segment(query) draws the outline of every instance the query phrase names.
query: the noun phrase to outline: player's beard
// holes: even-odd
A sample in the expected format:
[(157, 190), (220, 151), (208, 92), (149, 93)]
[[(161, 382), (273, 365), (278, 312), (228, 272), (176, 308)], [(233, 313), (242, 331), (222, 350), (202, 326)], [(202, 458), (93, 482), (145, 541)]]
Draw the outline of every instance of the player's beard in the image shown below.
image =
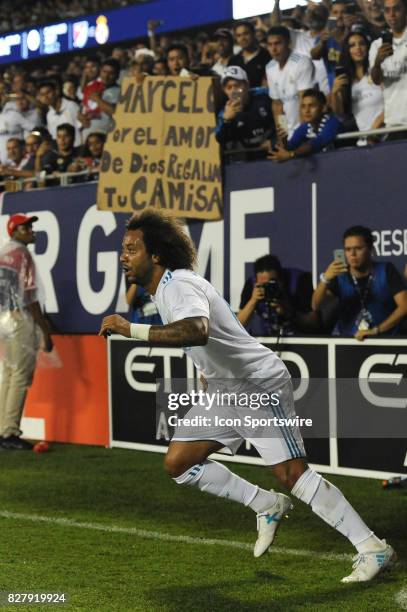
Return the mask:
[(150, 284), (152, 279), (153, 273), (153, 262), (146, 262), (145, 266), (143, 266), (143, 269), (139, 269), (136, 271), (132, 272), (129, 278), (130, 283), (135, 284), (143, 288), (144, 288)]

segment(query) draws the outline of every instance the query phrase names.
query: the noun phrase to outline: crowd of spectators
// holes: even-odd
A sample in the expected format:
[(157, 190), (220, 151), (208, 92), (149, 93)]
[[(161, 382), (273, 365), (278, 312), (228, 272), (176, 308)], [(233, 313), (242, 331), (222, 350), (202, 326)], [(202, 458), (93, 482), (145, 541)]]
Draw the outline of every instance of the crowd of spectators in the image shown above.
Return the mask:
[[(29, 75), (23, 64), (7, 66), (0, 76), (0, 175), (3, 180), (24, 178), (27, 186), (35, 186), (28, 178), (88, 170), (92, 178), (97, 170), (120, 92), (120, 84), (124, 76), (138, 78), (142, 75), (187, 76), (196, 77), (210, 75), (218, 77), (221, 104), (218, 113), (216, 135), (228, 160), (231, 153), (242, 152), (240, 159), (266, 158), (279, 162), (335, 148), (339, 132), (407, 125), (406, 83), (407, 47), (406, 9), (403, 0), (383, 0), (383, 5), (377, 1), (357, 0), (358, 4), (341, 0), (297, 7), (287, 14), (281, 13), (277, 0), (272, 14), (218, 28), (211, 33), (202, 31), (191, 35), (161, 35), (157, 32), (162, 22), (150, 20), (146, 25), (146, 38), (109, 51), (109, 58), (100, 48), (96, 55), (85, 54), (55, 57), (55, 63), (30, 64)], [(54, 4), (55, 10), (77, 10), (76, 0)], [(359, 145), (376, 143), (383, 135), (358, 139)], [(93, 1), (81, 3), (80, 10), (88, 11)], [(405, 132), (388, 135), (388, 138), (405, 137)], [(49, 5), (45, 2), (43, 15), (48, 16)]]
[[(237, 154), (237, 159), (267, 158), (276, 163), (336, 148), (338, 134), (348, 131), (407, 126), (407, 10), (403, 0), (324, 1), (282, 13), (276, 0), (272, 14), (192, 34), (159, 34), (160, 21), (149, 20), (145, 38), (105, 52), (100, 48), (96, 54), (84, 53), (30, 65), (30, 73), (23, 64), (6, 67), (0, 77), (0, 177), (5, 181), (23, 181), (27, 189), (43, 183), (56, 184), (58, 175), (77, 173), (92, 180), (97, 176), (105, 142), (119, 97), (121, 81), (126, 75), (139, 81), (146, 75), (196, 78), (213, 75), (219, 84), (216, 137), (228, 159)], [(284, 268), (276, 256), (266, 255), (255, 262), (254, 272), (243, 288), (238, 318), (255, 336), (330, 333), (355, 337), (360, 340), (371, 335), (401, 333), (407, 313), (407, 293), (402, 279), (393, 266), (375, 261), (372, 255), (372, 235), (369, 229), (357, 225), (344, 233), (343, 259), (332, 262), (321, 276), (318, 286), (313, 290), (310, 274), (300, 270)], [(125, 0), (88, 0), (80, 3), (73, 2), (41, 3), (40, 20), (54, 19), (56, 10), (62, 16), (70, 16), (66, 11), (85, 13), (96, 9), (127, 4)], [(127, 297), (136, 318), (156, 316), (145, 297), (130, 286)], [(383, 135), (370, 135), (351, 144), (366, 145), (379, 143)], [(7, 11), (7, 19), (12, 20), (13, 11), (20, 4), (18, 0)], [(389, 134), (386, 138), (406, 137), (405, 131)], [(7, 0), (0, 10), (5, 26)], [(39, 3), (32, 3), (35, 17)]]

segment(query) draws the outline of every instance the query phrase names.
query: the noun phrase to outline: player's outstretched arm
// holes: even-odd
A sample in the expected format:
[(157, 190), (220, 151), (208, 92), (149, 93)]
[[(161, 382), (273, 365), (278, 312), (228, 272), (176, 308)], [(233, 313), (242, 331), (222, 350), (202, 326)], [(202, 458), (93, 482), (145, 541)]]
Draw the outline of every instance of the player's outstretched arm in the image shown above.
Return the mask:
[(173, 323), (161, 326), (152, 326), (149, 331), (149, 336), (148, 341), (154, 344), (165, 345), (178, 347), (191, 346), (201, 346), (207, 344), (209, 335), (208, 330), (208, 319), (205, 317), (189, 317)]
[[(148, 341), (154, 344), (179, 347), (188, 346), (199, 346), (207, 344), (209, 333), (208, 319), (205, 317), (189, 317), (167, 325), (157, 326), (150, 326), (148, 333)], [(128, 338), (132, 337), (130, 322), (116, 314), (107, 316), (103, 320), (99, 334), (105, 336), (115, 333)], [(137, 324), (133, 324), (137, 328)], [(147, 326), (139, 326), (144, 328)]]

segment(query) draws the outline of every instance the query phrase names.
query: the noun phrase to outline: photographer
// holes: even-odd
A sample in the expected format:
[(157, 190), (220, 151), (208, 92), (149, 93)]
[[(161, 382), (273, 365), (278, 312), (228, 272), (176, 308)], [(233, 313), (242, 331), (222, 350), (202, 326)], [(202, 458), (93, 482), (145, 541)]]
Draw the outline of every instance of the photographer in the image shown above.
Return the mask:
[(301, 332), (314, 333), (319, 329), (319, 323), (317, 315), (311, 311), (312, 282), (309, 274), (295, 269), (283, 269), (278, 258), (272, 255), (266, 255), (255, 261), (254, 266), (255, 276), (248, 279), (245, 284), (241, 296), (240, 309), (237, 316), (238, 320), (246, 327), (250, 334), (255, 336), (286, 335), (294, 335)]
[(336, 258), (320, 276), (320, 282), (314, 292), (312, 299), (312, 307), (314, 311), (319, 310), (328, 297), (336, 296), (339, 301), (339, 315), (332, 335), (354, 336), (357, 340), (362, 341), (367, 337), (383, 334), (393, 335), (399, 333), (399, 325), (407, 313), (407, 293), (403, 280), (393, 264), (389, 262), (375, 262), (372, 257), (373, 245), (373, 238), (371, 230), (362, 226), (355, 226), (346, 230), (343, 236), (344, 257)]

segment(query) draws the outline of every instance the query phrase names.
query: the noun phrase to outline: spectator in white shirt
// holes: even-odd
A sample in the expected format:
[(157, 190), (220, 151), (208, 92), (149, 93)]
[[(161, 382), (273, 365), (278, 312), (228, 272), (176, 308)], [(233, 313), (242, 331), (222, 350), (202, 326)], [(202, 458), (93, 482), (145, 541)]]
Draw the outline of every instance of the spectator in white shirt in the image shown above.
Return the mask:
[[(305, 31), (289, 27), (292, 50), (298, 53), (312, 58), (311, 51), (317, 44), (322, 33), (326, 26), (329, 15), (329, 10), (323, 3), (319, 4), (309, 3), (304, 16), (304, 23), (309, 29)], [(329, 93), (329, 87), (327, 71), (323, 59), (318, 59), (313, 61), (315, 70), (315, 81), (321, 91), (326, 95)], [(274, 26), (282, 23), (282, 16), (279, 9), (279, 0), (276, 0), (272, 15), (272, 20)]]
[(28, 160), (28, 156), (25, 155), (25, 142), (17, 138), (10, 138), (7, 142), (7, 163), (0, 166), (0, 174), (3, 176), (8, 176), (10, 177), (14, 175), (14, 170), (21, 170), (25, 164)]
[(355, 32), (349, 34), (345, 39), (340, 62), (345, 74), (337, 76), (334, 82), (331, 97), (331, 106), (334, 112), (340, 116), (352, 115), (360, 131), (378, 128), (383, 124), (383, 91), (381, 86), (373, 83), (368, 70), (368, 58), (369, 40), (363, 32)]
[[(384, 0), (384, 16), (392, 34), (387, 35), (387, 39), (379, 38), (372, 43), (369, 55), (369, 61), (371, 68), (371, 75), (375, 84), (384, 86), (384, 119), (386, 127), (402, 125), (407, 125), (407, 28), (406, 9), (402, 0)], [(401, 137), (406, 137), (404, 132)]]
[(284, 129), (289, 138), (300, 123), (300, 118), (299, 114), (301, 97), (304, 91), (313, 87), (315, 82), (314, 67), (312, 60), (305, 56), (292, 51), (290, 47), (290, 31), (283, 26), (275, 26), (269, 30), (267, 38), (268, 50), (272, 59), (266, 67), (266, 73), (270, 96), (272, 100), (273, 115), (276, 127)]
[(79, 108), (75, 102), (65, 99), (61, 94), (58, 87), (53, 81), (49, 81), (42, 84), (39, 89), (38, 97), (40, 102), (48, 108), (46, 116), (46, 126), (53, 139), (56, 140), (56, 134), (58, 126), (62, 124), (68, 123), (75, 128), (75, 146), (79, 146), (81, 142), (79, 132), (77, 128), (77, 119)]
[(16, 134), (19, 130), (22, 134), (18, 137), (24, 138), (36, 127), (42, 126), (42, 121), (39, 113), (36, 108), (31, 108), (29, 99), (25, 93), (17, 93), (15, 99), (16, 109), (8, 111), (6, 119), (10, 130)]
[(23, 136), (23, 132), (20, 125), (13, 124), (8, 121), (10, 116), (15, 111), (9, 110), (8, 112), (4, 112), (4, 111), (0, 113), (0, 164), (6, 164), (8, 159), (7, 147), (7, 143), (10, 138), (21, 139)]

